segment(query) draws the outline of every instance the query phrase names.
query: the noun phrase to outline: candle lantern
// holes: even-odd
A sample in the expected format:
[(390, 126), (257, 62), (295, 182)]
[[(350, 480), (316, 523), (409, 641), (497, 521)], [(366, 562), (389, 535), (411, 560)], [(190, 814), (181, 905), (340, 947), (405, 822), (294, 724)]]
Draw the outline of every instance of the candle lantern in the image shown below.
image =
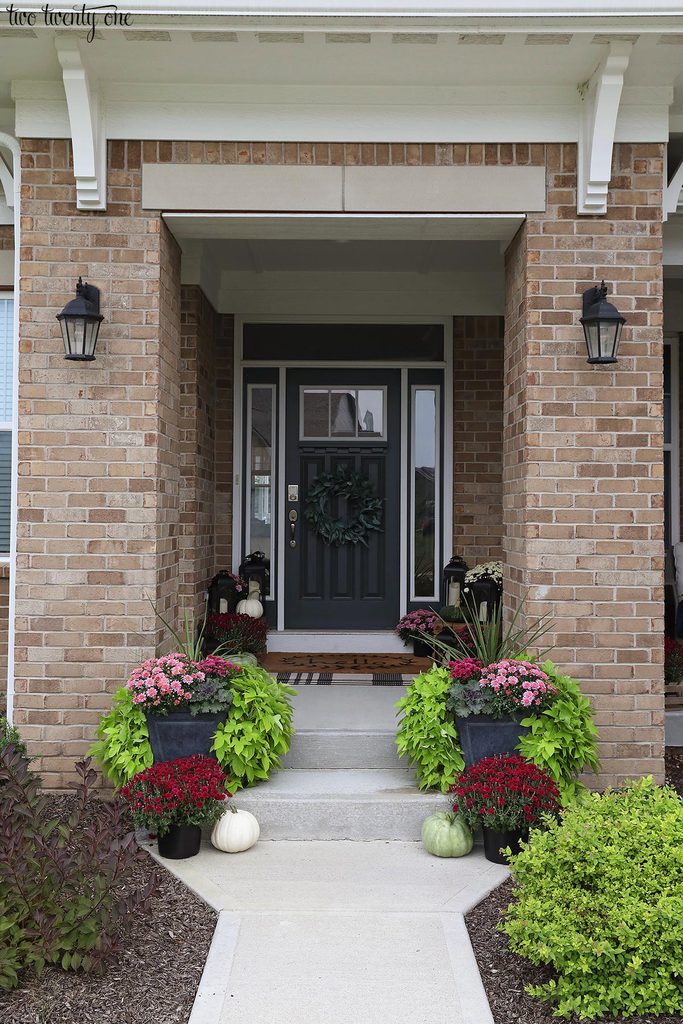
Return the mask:
[(257, 551), (245, 556), (239, 567), (239, 575), (248, 582), (255, 581), (258, 583), (261, 596), (263, 598), (270, 594), (270, 562), (263, 551)]
[(461, 607), (466, 574), (468, 570), (467, 564), (462, 557), (455, 555), (443, 569), (442, 578), (442, 604), (446, 607)]

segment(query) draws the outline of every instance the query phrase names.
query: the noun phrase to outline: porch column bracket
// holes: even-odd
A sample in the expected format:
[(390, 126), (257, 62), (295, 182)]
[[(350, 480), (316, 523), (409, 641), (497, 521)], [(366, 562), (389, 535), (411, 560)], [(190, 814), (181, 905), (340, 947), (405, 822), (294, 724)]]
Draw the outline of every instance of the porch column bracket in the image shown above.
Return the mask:
[(666, 221), (669, 216), (678, 213), (683, 213), (683, 160), (681, 160), (671, 180), (664, 190), (663, 215), (663, 220)]
[(607, 213), (607, 196), (611, 173), (611, 166), (617, 121), (625, 74), (629, 61), (632, 48), (632, 43), (617, 42), (610, 44), (608, 53), (589, 80), (579, 88), (582, 103), (579, 129), (577, 211), (579, 215), (603, 215)]
[(11, 210), (14, 208), (15, 202), (14, 175), (12, 170), (5, 161), (2, 150), (0, 150), (0, 188), (4, 194), (6, 206)]
[(57, 37), (56, 41), (57, 55), (63, 70), (63, 79), (72, 139), (74, 172), (77, 190), (77, 208), (84, 210), (106, 210), (106, 141), (99, 92), (95, 81), (85, 67), (77, 41)]

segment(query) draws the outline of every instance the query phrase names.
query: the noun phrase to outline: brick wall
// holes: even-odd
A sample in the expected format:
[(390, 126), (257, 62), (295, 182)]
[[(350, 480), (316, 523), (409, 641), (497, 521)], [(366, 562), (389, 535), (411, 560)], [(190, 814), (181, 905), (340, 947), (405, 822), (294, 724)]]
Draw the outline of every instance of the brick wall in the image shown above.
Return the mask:
[(469, 565), (502, 557), (502, 426), (503, 404), (503, 317), (454, 317), (453, 390), (453, 470), (454, 490), (453, 525), (453, 551), (465, 558)]
[[(76, 211), (69, 143), (62, 140), (22, 140), (22, 224), (20, 332), (18, 551), (17, 566), (16, 719), (50, 785), (64, 786), (75, 757), (82, 755), (92, 738), (99, 711), (110, 705), (110, 694), (137, 660), (153, 651), (162, 638), (146, 596), (173, 615), (177, 582), (178, 530), (179, 261), (177, 247), (157, 215), (140, 210), (140, 145), (128, 145), (125, 163), (118, 158), (121, 149), (112, 145), (108, 210), (100, 213)], [(78, 274), (101, 288), (104, 322), (95, 363), (65, 362), (55, 313), (71, 298)]]
[[(507, 252), (504, 454), (504, 507), (508, 602), (530, 589), (529, 616), (550, 612), (554, 618), (555, 660), (578, 676), (597, 710), (603, 763), (602, 785), (648, 771), (662, 779), (663, 706), (662, 267), (661, 193), (663, 154), (661, 145), (617, 145), (606, 218), (576, 218), (576, 147), (547, 146), (548, 204), (545, 214), (530, 214)], [(581, 292), (605, 276), (616, 304), (627, 320), (617, 367), (587, 365), (580, 324)]]
[(0, 225), (0, 251), (9, 251), (13, 250), (15, 246), (14, 241), (14, 229), (12, 225)]

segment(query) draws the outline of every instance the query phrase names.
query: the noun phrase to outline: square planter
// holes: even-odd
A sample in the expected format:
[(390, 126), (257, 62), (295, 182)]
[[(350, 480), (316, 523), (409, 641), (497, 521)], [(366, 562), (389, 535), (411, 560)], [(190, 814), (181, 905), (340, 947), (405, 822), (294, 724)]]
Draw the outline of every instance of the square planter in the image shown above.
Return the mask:
[(503, 754), (514, 755), (516, 746), (522, 736), (528, 733), (529, 729), (520, 725), (521, 718), (526, 716), (498, 718), (483, 714), (461, 718), (455, 718), (466, 767), (470, 766), (483, 758)]
[(165, 761), (189, 757), (196, 754), (209, 756), (214, 735), (219, 725), (226, 721), (228, 712), (198, 714), (193, 716), (188, 710), (171, 712), (163, 717), (146, 713), (149, 738), (155, 762)]

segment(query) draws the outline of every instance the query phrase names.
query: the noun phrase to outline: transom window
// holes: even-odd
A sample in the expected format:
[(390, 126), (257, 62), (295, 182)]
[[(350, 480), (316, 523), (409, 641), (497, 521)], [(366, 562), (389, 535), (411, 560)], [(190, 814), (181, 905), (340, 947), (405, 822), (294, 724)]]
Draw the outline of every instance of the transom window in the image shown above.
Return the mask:
[(363, 388), (350, 386), (339, 388), (314, 387), (301, 389), (301, 399), (300, 440), (330, 440), (346, 439), (369, 440), (386, 440), (385, 410), (386, 404), (386, 388)]

